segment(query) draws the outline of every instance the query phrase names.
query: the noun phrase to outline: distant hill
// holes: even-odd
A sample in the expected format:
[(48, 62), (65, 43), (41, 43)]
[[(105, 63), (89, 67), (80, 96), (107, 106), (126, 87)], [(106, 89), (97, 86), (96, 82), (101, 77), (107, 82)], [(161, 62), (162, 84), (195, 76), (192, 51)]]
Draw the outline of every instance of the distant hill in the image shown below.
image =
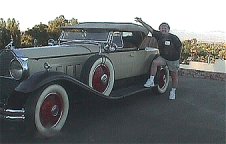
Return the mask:
[(195, 38), (199, 41), (206, 42), (226, 42), (226, 32), (220, 31), (213, 31), (201, 33), (189, 32), (188, 32), (184, 30), (171, 30), (171, 34), (172, 33), (176, 35), (182, 40), (186, 40)]

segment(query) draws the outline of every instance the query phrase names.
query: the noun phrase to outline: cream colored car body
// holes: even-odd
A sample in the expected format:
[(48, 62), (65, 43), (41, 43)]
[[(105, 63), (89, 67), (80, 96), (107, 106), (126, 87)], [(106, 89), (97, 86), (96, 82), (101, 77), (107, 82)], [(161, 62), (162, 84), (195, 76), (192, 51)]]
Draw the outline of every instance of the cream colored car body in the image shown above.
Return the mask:
[[(26, 129), (33, 132), (37, 132), (44, 136), (49, 137), (57, 134), (64, 125), (68, 115), (69, 105), (74, 99), (78, 101), (85, 98), (98, 98), (105, 98), (112, 99), (121, 98), (147, 89), (142, 86), (146, 79), (153, 60), (159, 53), (156, 41), (152, 38), (148, 36), (148, 31), (142, 26), (130, 23), (100, 23), (83, 23), (73, 26), (67, 26), (62, 28), (62, 33), (57, 42), (50, 40), (49, 46), (25, 48), (14, 48), (11, 42), (5, 50), (0, 51), (0, 118), (11, 120), (25, 121), (27, 125)], [(156, 87), (160, 93), (164, 93), (168, 85), (168, 75), (170, 74), (163, 69), (159, 69), (156, 76), (161, 83)]]
[[(18, 51), (22, 51), (24, 57), (28, 58), (29, 74), (31, 75), (36, 72), (45, 70), (44, 65), (47, 62), (50, 66), (50, 71), (58, 71), (63, 72), (77, 79), (79, 79), (82, 67), (86, 60), (91, 56), (95, 54), (99, 54), (101, 48), (101, 55), (106, 55), (112, 62), (114, 66), (115, 74), (115, 80), (136, 76), (142, 75), (147, 73), (149, 69), (150, 62), (154, 57), (154, 56), (158, 54), (158, 49), (154, 48), (150, 51), (145, 49), (138, 46), (129, 47), (125, 48), (119, 48), (112, 52), (107, 52), (99, 46), (92, 44), (74, 43), (70, 44), (66, 44), (68, 43), (58, 45), (42, 47), (38, 47), (22, 49), (18, 49)], [(83, 25), (64, 27), (63, 30), (74, 29), (85, 29), (87, 30), (96, 28), (96, 31), (100, 30), (107, 29), (109, 33), (124, 31), (127, 32), (139, 32), (144, 34), (144, 36), (147, 36), (147, 31), (141, 26), (133, 24), (122, 23), (116, 24), (118, 23), (110, 23), (108, 26), (108, 23), (95, 23), (92, 25), (89, 23), (85, 23)], [(106, 41), (110, 41), (108, 38)], [(140, 45), (142, 42), (141, 38)]]

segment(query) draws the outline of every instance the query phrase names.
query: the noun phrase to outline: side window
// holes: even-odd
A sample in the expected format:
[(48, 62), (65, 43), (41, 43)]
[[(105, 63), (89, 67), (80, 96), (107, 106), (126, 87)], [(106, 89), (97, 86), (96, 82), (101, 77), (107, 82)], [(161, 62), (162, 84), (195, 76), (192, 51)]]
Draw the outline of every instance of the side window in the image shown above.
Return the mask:
[(131, 32), (122, 32), (122, 37), (124, 44), (124, 48), (132, 48), (136, 47), (133, 33)]
[(117, 45), (117, 48), (123, 48), (123, 46), (122, 33), (120, 32), (114, 32), (113, 35), (113, 41), (112, 42)]

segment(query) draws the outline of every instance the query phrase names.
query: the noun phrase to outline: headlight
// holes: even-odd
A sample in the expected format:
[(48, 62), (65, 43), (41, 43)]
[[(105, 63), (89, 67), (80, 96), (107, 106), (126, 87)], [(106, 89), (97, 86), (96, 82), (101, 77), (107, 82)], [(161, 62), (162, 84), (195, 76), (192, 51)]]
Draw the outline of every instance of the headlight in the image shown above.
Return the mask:
[(17, 80), (21, 80), (19, 79), (23, 78), (25, 71), (27, 71), (27, 66), (21, 59), (21, 63), (18, 59), (13, 59), (10, 64), (9, 70), (11, 77)]

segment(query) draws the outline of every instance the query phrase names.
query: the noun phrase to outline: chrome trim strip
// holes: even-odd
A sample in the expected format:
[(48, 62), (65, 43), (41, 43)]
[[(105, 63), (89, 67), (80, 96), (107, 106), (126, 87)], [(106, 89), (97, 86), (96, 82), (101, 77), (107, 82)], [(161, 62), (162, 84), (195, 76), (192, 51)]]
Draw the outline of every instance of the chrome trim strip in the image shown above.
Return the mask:
[(7, 109), (6, 108), (5, 112), (14, 113), (24, 113), (25, 112), (24, 109), (19, 110)]
[(25, 118), (25, 112), (24, 108), (18, 110), (14, 109), (5, 109), (0, 107), (0, 118), (3, 119), (17, 121), (23, 121)]
[(34, 58), (30, 58), (28, 59), (35, 60), (45, 59), (56, 58), (66, 57), (73, 56), (78, 56), (89, 55), (96, 54), (99, 52), (91, 52), (93, 53), (79, 54), (73, 54), (69, 55), (55, 56), (44, 57)]
[(15, 79), (9, 76), (0, 76), (0, 78), (3, 78), (10, 79), (14, 80)]

